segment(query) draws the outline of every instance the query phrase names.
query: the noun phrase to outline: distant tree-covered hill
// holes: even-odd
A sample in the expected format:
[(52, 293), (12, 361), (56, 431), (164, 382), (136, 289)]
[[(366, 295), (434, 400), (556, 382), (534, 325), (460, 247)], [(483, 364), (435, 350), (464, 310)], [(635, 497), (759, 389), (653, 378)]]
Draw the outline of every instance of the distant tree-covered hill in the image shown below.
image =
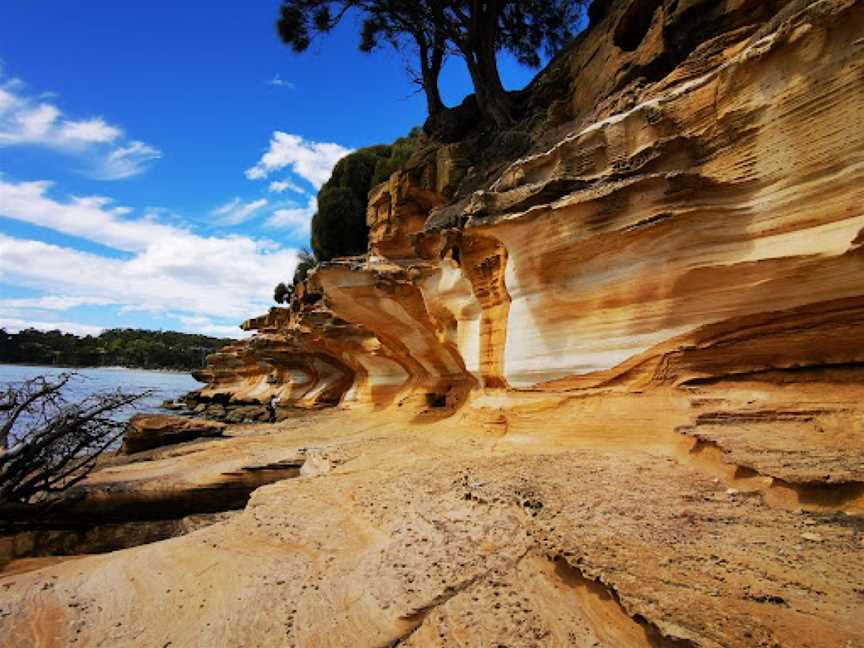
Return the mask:
[(232, 341), (194, 334), (166, 331), (154, 331), (131, 329), (109, 329), (96, 336), (81, 337), (59, 331), (42, 331), (28, 329), (15, 333), (9, 333), (0, 328), (0, 363), (21, 364), (36, 364), (73, 367), (118, 366), (154, 369), (192, 370), (203, 366), (206, 356)]

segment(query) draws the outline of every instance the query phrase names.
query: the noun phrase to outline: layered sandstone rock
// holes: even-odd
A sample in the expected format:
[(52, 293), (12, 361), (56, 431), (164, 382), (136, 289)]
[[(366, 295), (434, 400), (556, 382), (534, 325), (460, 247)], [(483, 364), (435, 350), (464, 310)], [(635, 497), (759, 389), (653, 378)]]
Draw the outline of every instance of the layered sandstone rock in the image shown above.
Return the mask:
[[(132, 454), (122, 452), (102, 460), (94, 473), (59, 499), (51, 499), (33, 504), (0, 507), (0, 567), (14, 559), (41, 559), (47, 556), (64, 556), (111, 551), (181, 535), (224, 519), (242, 509), (253, 491), (264, 484), (298, 476), (305, 461), (305, 452), (270, 443), (265, 431), (258, 430), (250, 436), (248, 427), (170, 417), (139, 417), (133, 427)], [(183, 435), (169, 433), (175, 431), (190, 433), (208, 432), (191, 445)], [(149, 434), (169, 431), (155, 439)], [(151, 445), (158, 441), (157, 447), (146, 448), (138, 444)], [(146, 436), (135, 433), (136, 429), (143, 430)]]
[[(671, 394), (611, 394), (602, 399), (511, 397), (500, 421), (501, 399), (477, 404), (433, 426), (418, 425), (412, 412), (397, 409), (381, 414), (332, 410), (261, 435), (234, 440), (235, 457), (257, 451), (275, 458), (314, 453), (326, 469), (257, 489), (242, 514), (181, 537), (116, 553), (82, 557), (33, 570), (33, 564), (12, 563), (0, 580), (0, 624), (6, 645), (205, 645), (308, 646), (459, 645), (656, 647), (661, 646), (856, 646), (864, 637), (860, 584), (862, 531), (857, 516), (844, 514), (847, 503), (795, 499), (795, 493), (773, 493), (754, 476), (735, 476), (701, 450), (693, 452), (675, 428), (691, 416), (687, 397)], [(222, 441), (181, 460), (168, 458), (131, 465), (124, 471), (171, 482), (222, 464), (230, 457)]]
[[(539, 141), (541, 131), (568, 129), (552, 146), (508, 165), (489, 186), (462, 198), (442, 168), (441, 149), (375, 190), (369, 199), (370, 253), (367, 261), (338, 261), (319, 268), (305, 288), (319, 299), (248, 322), (259, 334), (212, 357), (208, 394), (221, 388), (234, 399), (263, 401), (273, 395), (305, 406), (319, 387), (331, 397), (313, 402), (366, 402), (368, 378), (394, 386), (376, 405), (386, 404), (392, 392), (443, 391), (450, 387), (533, 389), (566, 380), (586, 386), (626, 372), (639, 359), (693, 355), (690, 339), (708, 326), (731, 330), (747, 328), (755, 337), (736, 345), (735, 371), (860, 362), (861, 332), (854, 309), (860, 296), (864, 192), (862, 110), (861, 10), (854, 2), (733, 3), (722, 10), (710, 3), (627, 2), (616, 5), (534, 84), (532, 98), (566, 105), (525, 122)], [(796, 337), (785, 339), (768, 324), (764, 333), (754, 332), (759, 320), (783, 320)], [(358, 327), (366, 342), (343, 348), (344, 326)], [(365, 355), (372, 346), (387, 368), (369, 368)], [(684, 25), (695, 16), (704, 30), (699, 41)], [(714, 364), (730, 355), (711, 352)], [(555, 86), (560, 99), (547, 96)]]
[(161, 446), (170, 445), (205, 437), (222, 436), (225, 426), (221, 423), (175, 416), (156, 414), (138, 414), (131, 418), (124, 433), (121, 453), (130, 454), (152, 449)]
[[(286, 411), (329, 409), (250, 432), (249, 438), (204, 442), (197, 453), (117, 467), (142, 479), (135, 492), (148, 492), (162, 482), (203, 486), (250, 467), (313, 456), (304, 475), (256, 490), (243, 514), (190, 535), (116, 554), (92, 557), (0, 580), (0, 629), (13, 645), (104, 645), (409, 646), (852, 646), (864, 644), (864, 526), (864, 128), (864, 5), (853, 0), (776, 1), (629, 0), (594, 3), (594, 24), (529, 87), (525, 120), (481, 150), (463, 142), (429, 150), (369, 196), (370, 254), (321, 265), (300, 288), (291, 305), (246, 323), (257, 334), (212, 356), (196, 404), (212, 416), (277, 400)], [(90, 478), (93, 486), (115, 479), (108, 468)], [(171, 624), (157, 621), (166, 604), (178, 612)], [(516, 161), (500, 152), (530, 146)]]

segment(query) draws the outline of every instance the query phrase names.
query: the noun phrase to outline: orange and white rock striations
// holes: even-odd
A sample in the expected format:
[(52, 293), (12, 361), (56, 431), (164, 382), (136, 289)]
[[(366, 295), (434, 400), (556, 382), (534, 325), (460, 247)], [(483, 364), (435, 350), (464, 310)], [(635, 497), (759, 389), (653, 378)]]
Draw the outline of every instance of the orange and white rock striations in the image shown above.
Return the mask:
[[(6, 645), (217, 646), (864, 646), (864, 282), (864, 3), (853, 0), (623, 0), (598, 0), (591, 12), (601, 19), (543, 72), (523, 96), (529, 115), (482, 160), (464, 143), (438, 146), (369, 195), (370, 255), (321, 265), (300, 288), (291, 306), (246, 323), (259, 333), (210, 357), (201, 409), (261, 406), (277, 395), (281, 406), (334, 408), (270, 426), (242, 428), (242, 439), (210, 440), (96, 473), (87, 486), (111, 501), (113, 491), (188, 495), (248, 480), (257, 466), (285, 468), (288, 459), (304, 462), (299, 475), (256, 490), (242, 514), (181, 538), (29, 571), (0, 576), (0, 633)], [(527, 137), (532, 145), (517, 156), (494, 156)]]
[[(663, 55), (662, 25), (676, 24), (689, 2), (668, 16), (658, 9), (642, 44), (625, 59), (612, 31), (590, 30), (569, 57), (575, 79), (594, 79), (580, 94), (606, 91), (570, 123), (572, 132), (548, 149), (512, 163), (488, 189), (474, 192), (462, 205), (464, 226), (446, 229), (419, 226), (418, 215), (426, 208), (431, 224), (441, 207), (436, 159), (417, 170), (396, 175), (371, 195), (369, 221), (372, 228), (369, 259), (328, 263), (312, 277), (324, 300), (313, 307), (364, 328), (389, 360), (377, 381), (410, 389), (470, 382), (476, 387), (528, 388), (574, 376), (600, 376), (657, 346), (708, 325), (763, 313), (811, 311), (818, 314), (836, 300), (860, 298), (864, 281), (864, 49), (864, 12), (858, 2), (788, 2), (766, 21), (718, 32), (655, 84), (614, 85), (637, 61)], [(284, 364), (266, 345), (271, 336), (295, 337), (315, 356), (329, 351), (295, 332), (299, 329), (327, 339), (336, 337), (327, 318), (303, 324), (304, 311), (290, 318), (264, 318), (258, 338), (236, 347), (249, 359), (236, 361), (237, 376), (260, 360)], [(293, 391), (262, 385), (260, 391), (238, 390), (238, 398), (265, 399), (270, 392), (302, 401)], [(851, 326), (847, 361), (857, 361), (862, 332)], [(369, 365), (344, 350), (332, 360), (348, 367)], [(235, 369), (218, 355), (212, 363), (218, 375)], [(309, 371), (301, 380), (330, 379), (331, 371)], [(370, 367), (355, 373), (359, 380), (380, 372)], [(580, 64), (585, 48), (596, 52), (588, 63)], [(726, 19), (744, 20), (732, 10)]]
[(549, 151), (515, 163), (489, 191), (474, 196), (467, 229), (500, 239), (508, 253), (506, 283), (511, 299), (504, 375), (513, 386), (530, 386), (543, 381), (608, 369), (655, 345), (701, 325), (760, 312), (786, 310), (818, 302), (861, 295), (864, 276), (860, 246), (864, 220), (864, 45), (858, 39), (864, 28), (861, 6), (837, 7), (825, 2), (797, 5), (752, 36), (717, 53), (717, 65), (695, 78), (670, 79), (639, 94), (633, 107), (582, 128)]

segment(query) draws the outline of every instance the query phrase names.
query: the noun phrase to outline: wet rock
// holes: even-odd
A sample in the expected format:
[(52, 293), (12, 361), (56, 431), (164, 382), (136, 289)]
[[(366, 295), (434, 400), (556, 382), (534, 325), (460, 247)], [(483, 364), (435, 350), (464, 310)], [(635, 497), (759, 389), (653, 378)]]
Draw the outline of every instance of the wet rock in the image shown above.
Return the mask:
[(227, 412), (225, 407), (220, 404), (217, 403), (209, 405), (205, 410), (204, 413), (207, 418), (216, 419), (220, 420), (225, 418)]
[(270, 415), (266, 407), (262, 406), (249, 405), (247, 406), (241, 406), (231, 409), (225, 417), (225, 422), (230, 423), (259, 422), (264, 422), (268, 421)]

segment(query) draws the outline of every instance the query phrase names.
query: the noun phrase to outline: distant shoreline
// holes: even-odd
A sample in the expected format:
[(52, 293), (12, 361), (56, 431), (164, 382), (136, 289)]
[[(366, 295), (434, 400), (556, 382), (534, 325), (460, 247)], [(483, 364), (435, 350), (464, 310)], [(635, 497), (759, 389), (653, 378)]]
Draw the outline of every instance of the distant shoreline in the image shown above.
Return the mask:
[(60, 370), (66, 369), (72, 371), (90, 369), (113, 370), (126, 370), (145, 371), (157, 373), (186, 374), (191, 375), (196, 369), (156, 368), (134, 366), (112, 365), (82, 365), (78, 366), (68, 365), (49, 365), (41, 363), (13, 362), (2, 360), (0, 365), (16, 366)]
[(208, 356), (220, 350), (233, 341), (227, 338), (216, 338), (204, 335), (174, 331), (157, 331), (141, 329), (108, 329), (96, 336), (79, 336), (59, 331), (41, 331), (34, 329), (25, 329), (10, 334), (0, 327), (0, 362), (12, 365), (58, 367), (90, 369), (118, 367), (151, 371), (194, 372), (204, 367)]

